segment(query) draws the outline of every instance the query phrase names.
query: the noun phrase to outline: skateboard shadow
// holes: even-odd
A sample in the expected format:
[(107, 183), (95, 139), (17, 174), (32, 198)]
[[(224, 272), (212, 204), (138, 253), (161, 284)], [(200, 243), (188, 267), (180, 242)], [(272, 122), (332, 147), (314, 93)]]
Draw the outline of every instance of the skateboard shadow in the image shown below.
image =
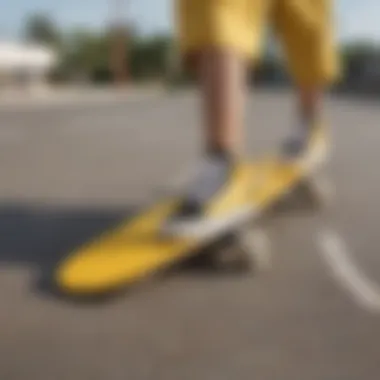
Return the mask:
[[(32, 270), (36, 275), (31, 286), (36, 291), (51, 296), (62, 297), (53, 286), (52, 276), (59, 262), (69, 255), (72, 251), (104, 232), (115, 227), (122, 221), (127, 220), (137, 213), (143, 205), (131, 205), (123, 207), (106, 208), (54, 206), (35, 203), (6, 202), (0, 204), (0, 270), (25, 267)], [(209, 276), (216, 271), (210, 263), (210, 255), (201, 255), (188, 258), (174, 265), (171, 269), (193, 275), (205, 275)], [(288, 215), (288, 211), (283, 210), (274, 212), (278, 215), (284, 213)], [(292, 206), (294, 212), (294, 202)]]
[[(52, 276), (59, 263), (74, 250), (106, 231), (115, 227), (121, 222), (131, 218), (145, 205), (138, 205), (110, 208), (93, 208), (58, 206), (35, 203), (0, 203), (0, 270), (6, 271), (15, 268), (26, 268), (32, 270), (34, 275), (31, 286), (32, 290), (45, 296), (75, 301), (75, 297), (68, 297), (61, 293), (55, 288)], [(206, 261), (190, 258), (167, 269), (169, 273), (173, 270), (189, 272), (200, 272), (207, 271)], [(121, 289), (110, 294), (87, 298), (90, 302), (112, 298), (125, 293), (128, 289)], [(79, 298), (80, 303), (86, 301), (87, 299)]]
[(52, 274), (59, 262), (75, 249), (105, 231), (117, 225), (120, 221), (130, 217), (136, 212), (137, 207), (129, 207), (110, 209), (101, 209), (73, 207), (44, 206), (40, 204), (16, 203), (2, 203), (0, 207), (0, 269), (5, 270), (12, 268), (26, 267), (36, 272), (36, 277), (32, 285), (35, 290), (50, 295), (57, 293), (52, 285)]

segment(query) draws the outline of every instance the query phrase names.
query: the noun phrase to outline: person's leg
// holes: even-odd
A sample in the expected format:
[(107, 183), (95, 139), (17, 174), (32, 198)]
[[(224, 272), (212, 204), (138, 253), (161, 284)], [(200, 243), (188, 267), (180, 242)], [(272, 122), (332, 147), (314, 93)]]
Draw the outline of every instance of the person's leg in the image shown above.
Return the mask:
[(221, 48), (209, 48), (200, 54), (199, 65), (199, 78), (204, 109), (205, 147), (207, 152), (218, 152), (233, 156), (237, 156), (242, 149), (242, 138), (243, 131), (245, 79), (246, 63), (243, 57), (235, 53), (236, 52)]
[(332, 12), (332, 0), (321, 0), (317, 2), (310, 0), (287, 0), (277, 2), (274, 13), (274, 21), (284, 45), (289, 65), (297, 90), (298, 101), (297, 106), (299, 119), (293, 135), (285, 144), (285, 153), (297, 157), (307, 150), (314, 132), (320, 125), (323, 109), (322, 103), (326, 86), (338, 77), (338, 65), (337, 54), (334, 46)]
[(209, 207), (210, 203), (217, 206), (213, 208), (228, 213), (232, 212), (236, 205), (235, 201), (238, 187), (243, 187), (242, 176), (236, 174), (240, 155), (242, 151), (243, 133), (245, 79), (247, 62), (257, 53), (261, 37), (261, 31), (268, 0), (249, 1), (245, 0), (177, 0), (181, 52), (185, 56), (196, 56), (195, 67), (199, 82), (203, 106), (203, 120), (204, 142), (203, 151), (204, 159), (199, 171), (199, 175), (189, 185), (183, 201), (173, 219), (177, 222), (181, 219), (198, 219), (206, 215), (219, 217)]
[(302, 155), (308, 152), (308, 148), (312, 137), (317, 128), (320, 127), (320, 123), (322, 119), (324, 91), (322, 87), (314, 86), (298, 86), (296, 89), (297, 96), (296, 109), (296, 119), (294, 127), (290, 135), (284, 143), (282, 152), (286, 158), (301, 158)]
[(237, 154), (241, 147), (243, 128), (243, 107), (245, 87), (245, 78), (246, 66), (250, 60), (254, 60), (259, 53), (263, 30), (271, 0), (176, 0), (179, 41), (180, 52), (185, 63), (189, 57), (194, 58), (192, 67), (195, 69), (201, 90), (203, 105), (203, 121), (205, 142), (206, 146), (216, 147)]
[(298, 111), (300, 119), (306, 124), (316, 121), (321, 114), (322, 108), (323, 88), (318, 86), (299, 86), (297, 90), (298, 92)]
[(203, 133), (204, 139), (202, 148), (203, 161), (199, 170), (199, 175), (191, 182), (186, 190), (184, 201), (178, 211), (178, 216), (200, 216), (204, 207), (219, 191), (229, 181), (241, 150), (243, 122), (243, 108), (245, 84), (244, 80), (245, 66), (244, 58), (235, 52), (222, 48), (210, 47), (201, 52), (197, 64), (197, 71), (203, 107)]

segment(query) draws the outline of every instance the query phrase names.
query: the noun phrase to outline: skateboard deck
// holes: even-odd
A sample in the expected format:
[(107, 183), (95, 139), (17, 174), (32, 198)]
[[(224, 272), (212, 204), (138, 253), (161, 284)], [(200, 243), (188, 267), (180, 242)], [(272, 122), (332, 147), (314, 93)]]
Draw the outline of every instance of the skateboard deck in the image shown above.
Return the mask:
[[(73, 294), (100, 294), (112, 291), (135, 283), (149, 275), (196, 254), (202, 247), (210, 242), (204, 239), (188, 238), (164, 238), (158, 233), (164, 219), (175, 209), (178, 200), (172, 199), (164, 199), (142, 211), (138, 215), (76, 250), (58, 266), (55, 276), (56, 284), (62, 292)], [(253, 181), (251, 200), (253, 208), (252, 217), (258, 216), (289, 191), (311, 172), (291, 164), (282, 162), (273, 157), (245, 164), (242, 170), (248, 171)], [(219, 238), (229, 231), (222, 231), (215, 239)]]

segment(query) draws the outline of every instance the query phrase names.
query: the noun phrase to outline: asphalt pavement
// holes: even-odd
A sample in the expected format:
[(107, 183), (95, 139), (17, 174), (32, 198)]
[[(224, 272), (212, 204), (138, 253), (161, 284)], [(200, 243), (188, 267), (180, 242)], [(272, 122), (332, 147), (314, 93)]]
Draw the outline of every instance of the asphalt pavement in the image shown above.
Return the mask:
[[(197, 98), (194, 93), (180, 92), (145, 96), (59, 102), (0, 106), (0, 121), (0, 379), (33, 380), (51, 379), (164, 380), (258, 379), (263, 380), (376, 380), (380, 378), (380, 257), (379, 250), (380, 138), (380, 106), (376, 100), (330, 97), (327, 102), (327, 116), (331, 123), (334, 151), (328, 171), (336, 190), (333, 202), (328, 209), (316, 211), (289, 210), (273, 220), (270, 229), (273, 256), (272, 269), (254, 276), (203, 272), (189, 266), (176, 270), (106, 302), (82, 303), (60, 298), (50, 292), (43, 279), (72, 249), (116, 224), (155, 196), (158, 190), (196, 159), (200, 147), (201, 133)], [(293, 96), (286, 92), (260, 91), (251, 95), (248, 104), (246, 149), (253, 156), (258, 156), (275, 147), (291, 128), (294, 117)]]

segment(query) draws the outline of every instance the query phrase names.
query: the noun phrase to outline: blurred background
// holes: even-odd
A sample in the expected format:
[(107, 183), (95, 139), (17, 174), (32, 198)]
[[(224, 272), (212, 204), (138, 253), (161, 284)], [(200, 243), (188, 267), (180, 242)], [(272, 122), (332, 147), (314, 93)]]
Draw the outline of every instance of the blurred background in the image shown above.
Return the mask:
[[(19, 0), (7, 6), (7, 11), (1, 14), (0, 45), (0, 91), (18, 88), (41, 90), (42, 88), (73, 85), (88, 86), (158, 83), (169, 85), (188, 84), (190, 79), (180, 66), (177, 58), (173, 30), (173, 13), (171, 0), (95, 0), (90, 3), (86, 2), (78, 3), (72, 0), (60, 4), (42, 0), (24, 1)], [(359, 1), (341, 0), (336, 2), (337, 29), (345, 75), (340, 83), (336, 85), (335, 91), (370, 93), (378, 94), (380, 90), (380, 69), (379, 32), (377, 16), (379, 11), (377, 2), (368, 0), (364, 7)], [(254, 82), (262, 85), (279, 86), (288, 84), (287, 76), (280, 59), (277, 49), (273, 49), (273, 42), (268, 38), (267, 48), (262, 59), (255, 71)]]
[[(326, 209), (309, 211), (296, 206), (267, 219), (272, 255), (272, 268), (256, 275), (227, 275), (185, 267), (103, 303), (82, 303), (56, 296), (45, 280), (71, 252), (137, 212), (141, 206), (157, 198), (161, 190), (196, 159), (202, 146), (202, 127), (199, 98), (192, 86), (192, 78), (179, 65), (173, 26), (172, 0), (0, 0), (0, 380), (254, 380), (380, 380), (380, 257), (379, 253), (380, 135), (380, 0), (336, 0), (337, 31), (345, 75), (326, 97), (326, 121), (331, 129), (334, 149), (327, 171), (336, 194)], [(270, 152), (294, 127), (294, 96), (275, 41), (268, 37), (265, 54), (252, 75), (252, 91), (248, 98), (245, 146), (252, 157)]]

